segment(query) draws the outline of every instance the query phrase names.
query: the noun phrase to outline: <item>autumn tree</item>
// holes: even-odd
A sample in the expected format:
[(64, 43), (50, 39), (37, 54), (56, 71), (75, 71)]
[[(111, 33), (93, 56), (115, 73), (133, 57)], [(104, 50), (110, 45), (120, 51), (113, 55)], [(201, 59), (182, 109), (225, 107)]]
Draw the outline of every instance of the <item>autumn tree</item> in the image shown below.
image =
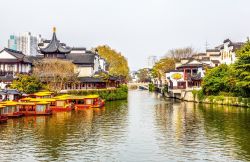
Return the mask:
[(77, 83), (78, 81), (77, 79), (78, 73), (76, 73), (75, 69), (76, 69), (74, 64), (71, 61), (59, 59), (44, 59), (34, 63), (34, 67), (33, 72), (34, 76), (38, 77), (42, 82), (47, 84), (48, 88), (49, 89), (53, 91), (60, 92), (62, 89), (64, 84), (69, 83)]
[(109, 46), (103, 45), (104, 46), (99, 46), (96, 48), (95, 49), (99, 54), (102, 58), (106, 59), (109, 65), (109, 74), (115, 76), (120, 76), (125, 77), (128, 81), (129, 75), (129, 71), (128, 62), (127, 60), (121, 53), (116, 51), (116, 50), (110, 48)]
[(164, 75), (165, 77), (165, 73), (168, 71), (176, 69), (175, 68), (175, 60), (171, 58), (165, 57), (167, 58), (163, 58), (158, 61), (153, 67), (152, 70), (152, 74), (154, 78), (156, 78), (161, 79)]

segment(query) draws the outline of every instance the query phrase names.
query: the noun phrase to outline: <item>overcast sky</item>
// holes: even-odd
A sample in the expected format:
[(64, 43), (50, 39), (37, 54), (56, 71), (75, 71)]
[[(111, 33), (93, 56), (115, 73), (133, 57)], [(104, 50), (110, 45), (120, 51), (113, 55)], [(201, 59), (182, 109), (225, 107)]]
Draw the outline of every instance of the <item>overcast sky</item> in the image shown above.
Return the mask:
[(1, 0), (0, 9), (0, 16), (1, 20), (0, 31), (0, 48), (7, 46), (7, 41), (10, 34), (29, 31), (35, 34), (40, 34), (45, 38), (50, 39), (52, 35), (52, 27), (56, 25), (57, 31), (57, 37), (63, 42), (70, 46), (81, 46), (89, 48), (99, 45), (107, 44), (118, 51), (122, 52), (128, 60), (131, 69), (133, 70), (147, 66), (147, 56), (155, 55), (159, 57), (164, 55), (169, 49), (187, 46), (192, 46), (201, 52), (205, 50), (206, 40), (211, 48), (221, 43), (224, 39), (229, 38), (233, 41), (244, 41), (250, 34), (250, 0), (38, 0)]

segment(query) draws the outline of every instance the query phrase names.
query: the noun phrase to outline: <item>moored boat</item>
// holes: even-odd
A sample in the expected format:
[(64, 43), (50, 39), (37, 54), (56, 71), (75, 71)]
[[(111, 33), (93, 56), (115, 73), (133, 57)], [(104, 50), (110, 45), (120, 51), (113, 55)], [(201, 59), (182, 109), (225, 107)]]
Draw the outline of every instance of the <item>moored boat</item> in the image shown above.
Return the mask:
[(10, 118), (14, 118), (21, 117), (23, 115), (19, 110), (17, 106), (18, 102), (10, 101), (6, 101), (1, 103), (2, 105), (3, 107), (4, 105), (3, 111), (3, 115), (5, 115)]
[(79, 110), (87, 108), (100, 108), (104, 106), (105, 104), (104, 100), (103, 100), (98, 96), (100, 95), (89, 95), (87, 96), (79, 96), (71, 97), (71, 98), (70, 102), (74, 103), (74, 106), (76, 110)]
[(69, 99), (65, 96), (58, 96), (53, 98), (55, 101), (53, 103), (52, 102), (50, 106), (52, 110), (53, 111), (57, 112), (58, 111), (70, 111), (74, 109), (72, 108), (74, 108), (72, 103), (69, 103)]
[(47, 91), (42, 91), (29, 95), (29, 97), (34, 98), (52, 98), (53, 96), (53, 92)]
[(24, 114), (25, 116), (36, 115), (52, 115), (52, 110), (50, 108), (50, 103), (48, 102), (42, 101), (38, 101), (40, 102), (20, 102), (17, 104), (19, 109), (20, 113)]

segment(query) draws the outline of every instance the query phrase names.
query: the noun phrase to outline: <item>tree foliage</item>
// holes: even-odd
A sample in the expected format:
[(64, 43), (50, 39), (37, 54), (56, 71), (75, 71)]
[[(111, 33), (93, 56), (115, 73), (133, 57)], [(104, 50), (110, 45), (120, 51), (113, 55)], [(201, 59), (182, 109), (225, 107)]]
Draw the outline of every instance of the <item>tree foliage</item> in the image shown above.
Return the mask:
[(122, 76), (126, 78), (127, 80), (129, 77), (129, 71), (128, 62), (126, 58), (120, 53), (115, 50), (110, 48), (109, 46), (103, 45), (104, 46), (100, 46), (96, 47), (96, 49), (102, 58), (106, 59), (109, 65), (109, 74), (115, 76)]
[(78, 74), (76, 71), (76, 67), (75, 66), (71, 61), (59, 59), (44, 59), (42, 60), (34, 63), (34, 65), (33, 74), (42, 81), (42, 82), (47, 84), (48, 88), (49, 89), (53, 91), (60, 92), (58, 91), (62, 90), (64, 84), (70, 82), (76, 83), (78, 82), (77, 78)]
[(208, 70), (203, 80), (202, 86), (203, 90), (203, 92), (207, 95), (218, 95), (221, 91), (226, 92), (230, 92), (235, 91), (236, 80), (233, 72), (233, 68), (232, 67), (225, 64), (223, 64), (219, 66), (212, 69)]
[(250, 95), (250, 41), (248, 40), (246, 44), (240, 49), (236, 52), (238, 59), (234, 65), (235, 72), (237, 80), (237, 85), (241, 93), (245, 96), (249, 97)]
[(138, 72), (137, 76), (139, 80), (139, 82), (150, 82), (151, 80), (150, 73), (149, 69), (145, 68), (138, 70)]
[(18, 74), (17, 79), (13, 81), (12, 85), (11, 83), (11, 88), (16, 89), (22, 92), (29, 94), (39, 91), (43, 87), (42, 84), (38, 78), (33, 75)]
[(161, 59), (153, 66), (152, 71), (152, 76), (155, 78), (159, 78), (159, 79), (163, 76), (164, 76), (167, 71), (174, 70), (175, 68), (175, 60), (171, 58), (166, 57), (166, 58)]

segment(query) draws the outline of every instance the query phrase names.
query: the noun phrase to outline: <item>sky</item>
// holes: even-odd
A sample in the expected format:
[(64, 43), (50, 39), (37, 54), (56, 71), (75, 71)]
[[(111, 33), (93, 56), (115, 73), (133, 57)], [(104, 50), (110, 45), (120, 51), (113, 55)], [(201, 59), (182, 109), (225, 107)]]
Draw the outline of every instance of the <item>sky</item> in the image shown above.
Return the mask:
[(57, 29), (57, 36), (60, 41), (65, 43), (70, 46), (91, 48), (100, 45), (108, 45), (112, 48), (120, 52), (128, 59), (129, 65), (131, 70), (136, 70), (147, 66), (147, 57), (152, 56), (163, 57), (169, 49), (191, 46), (200, 52), (204, 52), (207, 42), (210, 49), (222, 43), (224, 39), (230, 38), (233, 41), (245, 41), (250, 34), (250, 23), (249, 19), (250, 15), (250, 0), (38, 0), (1, 0), (0, 9), (0, 16), (1, 20), (0, 31), (0, 48), (7, 47), (9, 35), (28, 31), (35, 35), (40, 34), (47, 39), (52, 38), (52, 29), (55, 25)]

